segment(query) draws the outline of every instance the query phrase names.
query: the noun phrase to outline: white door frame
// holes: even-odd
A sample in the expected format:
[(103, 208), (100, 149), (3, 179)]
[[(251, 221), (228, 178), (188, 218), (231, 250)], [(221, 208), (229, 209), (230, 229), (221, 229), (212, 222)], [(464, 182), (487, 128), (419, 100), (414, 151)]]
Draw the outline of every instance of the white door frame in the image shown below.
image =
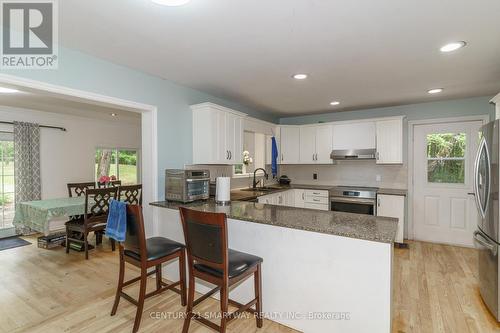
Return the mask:
[(413, 240), (414, 236), (413, 210), (414, 190), (413, 180), (414, 178), (414, 166), (413, 162), (414, 144), (414, 126), (423, 125), (445, 123), (465, 122), (470, 121), (482, 121), (483, 124), (487, 124), (490, 120), (490, 115), (478, 115), (476, 116), (467, 116), (446, 118), (430, 119), (408, 121), (408, 195), (408, 239)]
[[(146, 104), (80, 90), (19, 77), (14, 75), (0, 74), (0, 84), (4, 84), (17, 87), (40, 91), (56, 97), (108, 107), (117, 108), (132, 112), (141, 113), (141, 163), (143, 171), (141, 175), (144, 188), (149, 189), (143, 193), (143, 200), (145, 205), (158, 200), (158, 189), (157, 138), (157, 114), (158, 110), (157, 106)], [(145, 220), (147, 224), (146, 230), (149, 235), (158, 234), (158, 222), (157, 216), (152, 216), (152, 209), (144, 209)], [(149, 224), (147, 221), (153, 221)]]

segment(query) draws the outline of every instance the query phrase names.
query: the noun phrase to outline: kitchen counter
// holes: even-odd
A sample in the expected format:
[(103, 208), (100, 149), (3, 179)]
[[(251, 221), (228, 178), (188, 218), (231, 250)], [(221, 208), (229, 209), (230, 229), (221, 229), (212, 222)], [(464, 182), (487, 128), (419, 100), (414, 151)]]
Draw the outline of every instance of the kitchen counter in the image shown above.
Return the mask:
[(397, 189), (383, 188), (379, 188), (377, 192), (377, 194), (395, 195), (402, 196), (407, 196), (407, 190), (405, 189)]
[[(244, 201), (233, 201), (227, 206), (218, 206), (212, 201), (183, 204), (162, 201), (151, 204), (155, 217), (154, 235), (185, 243), (178, 207), (183, 206), (202, 211), (227, 213), (228, 243), (231, 249), (253, 254), (263, 258), (262, 269), (262, 286), (265, 299), (262, 310), (267, 318), (302, 332), (314, 333), (327, 332), (354, 332), (359, 333), (390, 332), (392, 319), (393, 244), (397, 225), (396, 219), (300, 208), (270, 205)], [(254, 295), (254, 282), (250, 279), (243, 282), (231, 292), (231, 298), (245, 305)], [(178, 263), (174, 262), (163, 265), (163, 272), (166, 279), (174, 280), (178, 279)], [(198, 280), (195, 285), (196, 292), (207, 293), (211, 287)], [(312, 316), (319, 316), (320, 320), (314, 320)]]
[(210, 200), (206, 202), (197, 202), (186, 204), (166, 201), (151, 203), (153, 206), (172, 209), (177, 209), (181, 206), (201, 211), (210, 212), (223, 212), (227, 214), (228, 218), (245, 221), (282, 227), (315, 232), (339, 236), (386, 243), (390, 243), (394, 242), (397, 230), (397, 219), (367, 215), (345, 213), (281, 206), (261, 204), (253, 202), (239, 201), (232, 201), (229, 206), (222, 206), (216, 205), (214, 201)]

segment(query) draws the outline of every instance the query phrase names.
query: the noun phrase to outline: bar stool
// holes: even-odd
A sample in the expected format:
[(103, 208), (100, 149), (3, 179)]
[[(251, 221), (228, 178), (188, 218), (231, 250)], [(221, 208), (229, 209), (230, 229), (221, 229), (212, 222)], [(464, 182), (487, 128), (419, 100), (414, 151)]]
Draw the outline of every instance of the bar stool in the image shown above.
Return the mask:
[[(141, 205), (127, 205), (127, 220), (126, 237), (124, 242), (119, 244), (120, 268), (118, 285), (114, 303), (110, 316), (115, 316), (121, 296), (128, 301), (137, 306), (137, 310), (133, 330), (134, 333), (139, 329), (145, 299), (159, 294), (167, 290), (171, 290), (181, 295), (181, 305), (186, 306), (185, 259), (185, 247), (181, 244), (169, 239), (161, 237), (154, 237), (146, 239)], [(162, 263), (172, 260), (178, 258), (179, 260), (180, 280), (169, 285), (162, 281), (162, 272), (161, 274)], [(125, 261), (141, 269), (141, 275), (128, 281), (124, 282)], [(140, 280), (140, 288), (138, 301), (134, 299), (122, 291), (123, 288)], [(156, 290), (146, 294), (146, 289), (147, 277), (156, 273)], [(148, 273), (147, 269), (151, 267), (155, 267), (155, 269)], [(180, 286), (180, 290), (175, 287)]]
[[(222, 213), (212, 213), (196, 211), (181, 207), (180, 211), (184, 233), (188, 259), (189, 279), (189, 286), (187, 312), (182, 333), (188, 333), (191, 317), (218, 332), (224, 333), (229, 322), (245, 311), (255, 314), (257, 328), (261, 328), (263, 324), (262, 314), (261, 277), (261, 268), (262, 258), (249, 254), (233, 250), (228, 248), (227, 221), (226, 215)], [(220, 290), (221, 318), (220, 326), (192, 312), (194, 307)], [(229, 288), (235, 284), (251, 276), (254, 275), (255, 298), (246, 304), (241, 304), (229, 298)], [(217, 286), (206, 294), (195, 300), (195, 277)], [(239, 309), (230, 314), (228, 312), (228, 303)], [(255, 305), (255, 309), (250, 308)]]

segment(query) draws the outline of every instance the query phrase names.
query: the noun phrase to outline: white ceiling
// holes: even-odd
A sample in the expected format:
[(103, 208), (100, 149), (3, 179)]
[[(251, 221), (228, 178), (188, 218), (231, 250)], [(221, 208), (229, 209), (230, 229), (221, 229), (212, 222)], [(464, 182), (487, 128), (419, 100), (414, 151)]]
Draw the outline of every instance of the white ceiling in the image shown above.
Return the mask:
[[(49, 93), (13, 86), (2, 85), (2, 87), (8, 87), (20, 90), (20, 93), (10, 94), (0, 94), (0, 110), (4, 106), (34, 110), (75, 116), (110, 121), (118, 121), (133, 124), (141, 124), (141, 115), (138, 113), (96, 104)], [(112, 117), (113, 112), (116, 116)]]
[[(193, 0), (184, 7), (163, 7), (146, 0), (60, 0), (60, 37), (63, 45), (191, 87), (253, 107), (281, 115), (294, 115), (409, 103), (470, 96), (491, 95), (500, 92), (500, 1), (496, 0), (292, 0)], [(445, 42), (467, 40), (468, 47), (451, 54), (443, 54), (438, 51)], [(310, 73), (310, 79), (303, 81), (292, 80), (289, 76), (299, 72)], [(430, 96), (425, 91), (435, 87), (444, 87), (444, 93)], [(331, 100), (342, 101), (339, 107), (328, 106)]]

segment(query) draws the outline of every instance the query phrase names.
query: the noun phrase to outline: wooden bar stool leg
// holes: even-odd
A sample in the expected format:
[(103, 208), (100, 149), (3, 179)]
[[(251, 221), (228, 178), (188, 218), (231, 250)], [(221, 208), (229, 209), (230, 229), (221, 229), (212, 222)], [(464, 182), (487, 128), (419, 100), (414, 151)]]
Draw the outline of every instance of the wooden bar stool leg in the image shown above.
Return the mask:
[(156, 286), (157, 290), (160, 290), (162, 287), (162, 265), (160, 264), (161, 265), (156, 265)]
[(255, 298), (257, 299), (256, 308), (257, 313), (256, 314), (256, 324), (258, 328), (262, 328), (263, 324), (262, 311), (262, 288), (261, 271), (261, 267), (260, 263), (257, 267), (257, 269), (254, 274), (254, 278)]
[(84, 243), (85, 255), (85, 259), (87, 260), (89, 259), (88, 252), (88, 234), (85, 230), (84, 235)]
[[(116, 248), (115, 241), (114, 239), (111, 239), (111, 243), (112, 251), (115, 251)], [(102, 234), (101, 236), (101, 243), (102, 241)]]
[(186, 317), (184, 321), (182, 333), (188, 333), (189, 328), (191, 319), (193, 315), (193, 307), (195, 292), (195, 279), (193, 275), (192, 274), (192, 269), (190, 269), (189, 285), (188, 294), (188, 300), (186, 313)]
[(185, 264), (186, 256), (184, 248), (181, 252), (179, 259), (179, 266), (180, 282), (181, 300), (181, 304), (182, 306), (186, 306), (186, 300), (187, 296), (186, 293), (186, 269)]
[(220, 296), (221, 310), (221, 316), (220, 333), (225, 333), (226, 331), (228, 315), (228, 294), (229, 290), (227, 285), (225, 282), (221, 288)]
[(111, 314), (111, 316), (115, 316), (118, 307), (121, 296), (122, 288), (123, 288), (124, 276), (125, 264), (123, 255), (123, 251), (120, 251), (120, 267), (118, 283), (115, 299)]
[(67, 226), (66, 228), (66, 253), (69, 253), (69, 247), (70, 243), (69, 238), (69, 231)]
[(147, 271), (145, 268), (141, 268), (141, 272), (140, 287), (139, 296), (137, 304), (137, 310), (133, 329), (133, 333), (137, 332), (138, 331), (141, 320), (142, 315), (146, 289), (147, 279)]

